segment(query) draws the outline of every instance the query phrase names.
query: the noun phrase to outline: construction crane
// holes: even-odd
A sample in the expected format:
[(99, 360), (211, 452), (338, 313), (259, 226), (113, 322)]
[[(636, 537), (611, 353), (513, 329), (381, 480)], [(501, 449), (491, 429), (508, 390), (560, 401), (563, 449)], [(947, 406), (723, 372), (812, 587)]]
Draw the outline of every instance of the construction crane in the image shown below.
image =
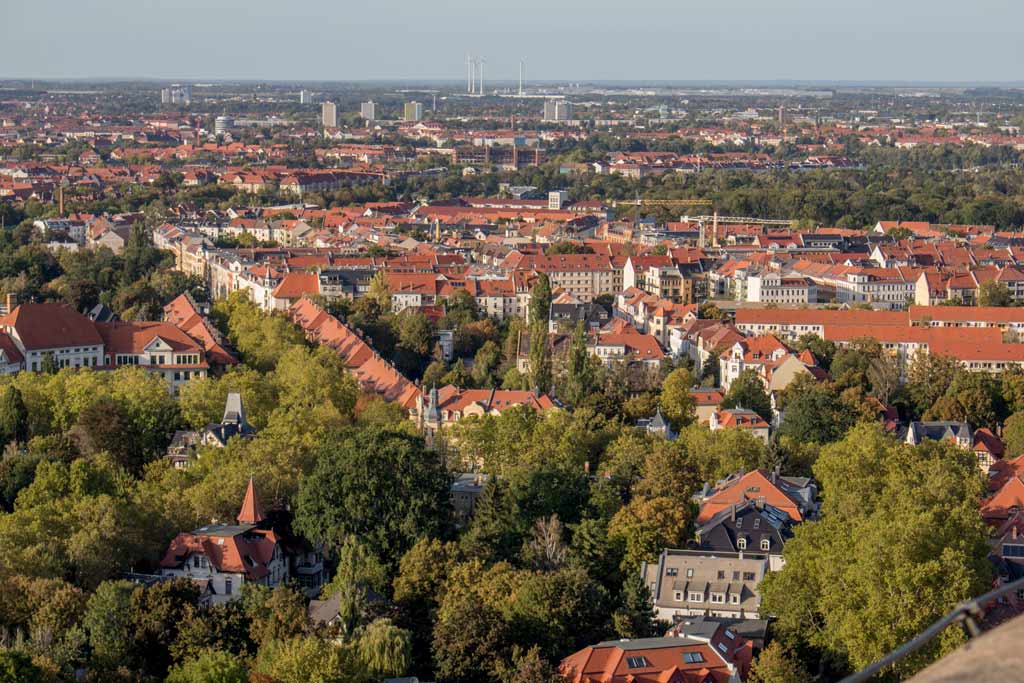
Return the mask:
[(638, 192), (635, 200), (613, 201), (613, 207), (617, 207), (619, 204), (636, 207), (634, 214), (634, 223), (638, 225), (640, 218), (640, 207), (676, 207), (699, 206), (711, 206), (713, 202), (707, 199), (641, 199)]
[(713, 204), (712, 200), (706, 199), (642, 199), (638, 198), (634, 200), (613, 201), (613, 207), (617, 207), (619, 204), (631, 206), (710, 206)]

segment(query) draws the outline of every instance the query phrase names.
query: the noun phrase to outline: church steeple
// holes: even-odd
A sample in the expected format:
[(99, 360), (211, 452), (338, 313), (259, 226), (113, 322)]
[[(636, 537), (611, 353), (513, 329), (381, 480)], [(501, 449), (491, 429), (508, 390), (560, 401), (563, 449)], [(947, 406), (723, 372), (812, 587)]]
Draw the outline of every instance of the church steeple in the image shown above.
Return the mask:
[(263, 510), (256, 492), (252, 476), (251, 475), (248, 485), (244, 500), (240, 511), (237, 518), (238, 524), (257, 524), (264, 519)]

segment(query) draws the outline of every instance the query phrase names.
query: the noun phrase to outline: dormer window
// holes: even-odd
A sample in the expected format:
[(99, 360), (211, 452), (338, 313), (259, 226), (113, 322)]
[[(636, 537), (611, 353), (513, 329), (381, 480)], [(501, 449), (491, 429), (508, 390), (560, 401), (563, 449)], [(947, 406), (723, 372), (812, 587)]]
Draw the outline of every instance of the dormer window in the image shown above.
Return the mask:
[(746, 548), (747, 543), (745, 538), (741, 538), (737, 539), (737, 548), (740, 550), (745, 550)]
[(771, 542), (769, 538), (765, 538), (761, 540), (761, 550), (766, 551), (770, 550)]
[(632, 657), (627, 657), (627, 664), (629, 668), (633, 669), (642, 668), (646, 668), (650, 666), (647, 661), (645, 657), (641, 656), (634, 656)]

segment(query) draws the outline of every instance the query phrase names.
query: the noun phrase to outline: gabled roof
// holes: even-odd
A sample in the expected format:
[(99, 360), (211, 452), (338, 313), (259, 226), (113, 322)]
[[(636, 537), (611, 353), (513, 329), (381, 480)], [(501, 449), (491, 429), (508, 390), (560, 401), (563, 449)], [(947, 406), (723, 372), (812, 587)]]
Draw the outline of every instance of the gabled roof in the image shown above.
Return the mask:
[[(198, 362), (191, 365), (206, 365), (202, 347), (190, 337), (172, 324), (164, 322), (119, 322), (95, 323), (96, 329), (102, 338), (106, 353), (112, 356), (119, 354), (137, 354), (149, 352), (151, 345), (158, 341), (164, 343), (174, 352), (193, 352), (198, 355)], [(174, 359), (168, 358), (165, 365), (174, 364)]]
[(99, 346), (105, 343), (93, 322), (67, 305), (55, 303), (26, 303), (18, 306), (10, 313), (0, 320), (0, 324), (14, 329), (23, 346), (28, 350), (41, 350), (66, 347)]
[(997, 523), (1006, 519), (1015, 511), (1024, 510), (1024, 480), (1019, 476), (1012, 476), (1003, 484), (995, 494), (983, 501), (980, 510), (982, 517), (989, 523)]
[(272, 297), (279, 299), (294, 300), (306, 295), (316, 295), (320, 293), (320, 279), (316, 272), (294, 271), (286, 274), (279, 284), (273, 289)]

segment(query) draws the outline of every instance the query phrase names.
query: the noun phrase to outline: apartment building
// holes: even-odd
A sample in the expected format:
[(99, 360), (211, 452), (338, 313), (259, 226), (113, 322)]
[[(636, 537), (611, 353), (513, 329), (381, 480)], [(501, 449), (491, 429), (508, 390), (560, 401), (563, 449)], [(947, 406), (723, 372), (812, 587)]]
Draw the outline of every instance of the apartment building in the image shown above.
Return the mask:
[(643, 581), (650, 589), (657, 618), (671, 622), (687, 616), (707, 616), (742, 619), (759, 619), (761, 606), (760, 583), (769, 570), (767, 554), (718, 552), (712, 553), (708, 551), (665, 549), (656, 563), (642, 563), (640, 570)]
[(595, 254), (533, 255), (531, 254), (521, 260), (516, 269), (531, 270), (548, 275), (553, 289), (559, 288), (587, 303), (602, 294), (616, 294), (622, 290), (623, 277), (622, 270), (614, 267), (608, 256)]

